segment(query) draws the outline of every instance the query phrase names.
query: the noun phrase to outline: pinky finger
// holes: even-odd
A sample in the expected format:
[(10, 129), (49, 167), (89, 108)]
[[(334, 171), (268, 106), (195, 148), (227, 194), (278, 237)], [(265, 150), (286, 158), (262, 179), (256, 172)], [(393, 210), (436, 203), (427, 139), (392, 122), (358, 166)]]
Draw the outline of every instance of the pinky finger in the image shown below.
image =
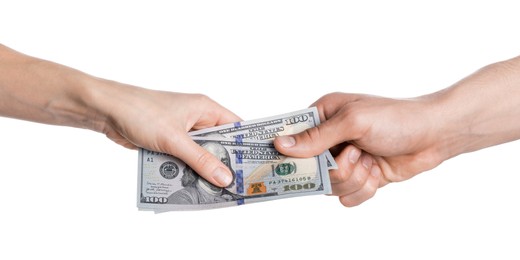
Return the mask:
[(339, 197), (340, 203), (346, 207), (352, 207), (357, 206), (374, 196), (378, 188), (381, 175), (381, 169), (377, 166), (374, 165), (371, 169), (370, 175), (367, 181), (364, 186), (360, 189), (350, 194)]

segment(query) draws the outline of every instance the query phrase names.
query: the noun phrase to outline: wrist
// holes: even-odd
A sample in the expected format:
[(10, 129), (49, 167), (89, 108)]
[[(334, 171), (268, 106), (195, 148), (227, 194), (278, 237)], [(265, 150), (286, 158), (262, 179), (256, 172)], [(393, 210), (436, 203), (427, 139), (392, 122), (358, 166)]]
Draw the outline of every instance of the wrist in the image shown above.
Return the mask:
[(62, 125), (66, 125), (102, 132), (108, 120), (109, 113), (110, 109), (107, 105), (109, 94), (109, 84), (104, 80), (80, 72), (76, 74), (69, 74), (71, 84), (67, 89), (66, 94), (67, 98), (64, 99), (62, 105), (59, 109), (54, 109), (54, 112), (66, 122)]
[(83, 88), (78, 98), (79, 102), (86, 108), (86, 123), (85, 128), (99, 132), (104, 133), (110, 128), (116, 127), (114, 124), (123, 119), (132, 120), (128, 118), (136, 115), (128, 111), (134, 109), (137, 103), (136, 98), (142, 96), (141, 88), (113, 81), (89, 76), (84, 80)]
[(431, 120), (430, 128), (431, 144), (431, 150), (436, 156), (439, 162), (441, 162), (465, 152), (464, 144), (467, 142), (466, 137), (461, 131), (461, 126), (467, 123), (466, 113), (458, 109), (456, 98), (455, 98), (453, 93), (448, 90), (444, 90), (421, 97), (427, 105)]
[(451, 157), (451, 151), (449, 146), (451, 137), (451, 134), (445, 131), (450, 124), (444, 114), (444, 108), (441, 104), (441, 95), (438, 93), (431, 94), (411, 99), (412, 104), (407, 110), (414, 113), (412, 124), (416, 125), (410, 129), (414, 129), (410, 134), (413, 149), (410, 150), (415, 154), (425, 159), (427, 165), (426, 168), (430, 169), (436, 166)]

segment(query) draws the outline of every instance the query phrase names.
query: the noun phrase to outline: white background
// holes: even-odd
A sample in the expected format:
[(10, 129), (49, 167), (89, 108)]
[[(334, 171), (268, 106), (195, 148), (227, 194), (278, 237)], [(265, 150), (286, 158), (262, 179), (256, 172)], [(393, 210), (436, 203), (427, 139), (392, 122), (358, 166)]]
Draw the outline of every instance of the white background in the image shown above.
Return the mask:
[[(181, 92), (204, 93), (245, 119), (252, 119), (303, 109), (323, 95), (333, 91), (366, 93), (391, 97), (413, 97), (445, 88), (486, 64), (520, 55), (520, 17), (514, 1), (427, 1), (281, 1), (45, 1), (0, 1), (0, 42), (22, 52), (70, 66), (96, 76), (150, 88)], [(85, 130), (43, 125), (0, 117), (0, 259), (193, 259), (298, 259), (443, 259), (447, 258), (518, 259), (519, 221), (520, 143), (515, 142), (459, 156), (406, 182), (389, 185), (379, 190), (373, 199), (355, 208), (343, 208), (335, 196), (313, 196), (206, 211), (157, 214), (136, 209), (137, 152), (120, 147), (99, 134)]]

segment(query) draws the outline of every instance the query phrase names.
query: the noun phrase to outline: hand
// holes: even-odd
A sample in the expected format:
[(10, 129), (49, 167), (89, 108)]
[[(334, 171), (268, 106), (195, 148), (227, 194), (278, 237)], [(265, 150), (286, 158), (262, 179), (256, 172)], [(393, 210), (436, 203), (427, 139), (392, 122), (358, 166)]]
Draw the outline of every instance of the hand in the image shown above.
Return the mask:
[(322, 97), (312, 105), (317, 107), (323, 123), (317, 127), (309, 129), (297, 135), (280, 137), (275, 140), (275, 146), (281, 152), (290, 156), (305, 157), (317, 155), (330, 147), (340, 169), (330, 171), (333, 194), (339, 196), (341, 203), (346, 206), (355, 206), (372, 197), (378, 188), (383, 186), (390, 182), (406, 180), (419, 173), (437, 166), (442, 161), (435, 149), (435, 119), (429, 108), (429, 98), (402, 100), (391, 99), (372, 96), (340, 93), (334, 93)]
[(117, 143), (129, 148), (142, 147), (150, 150), (171, 154), (184, 161), (203, 177), (215, 185), (226, 186), (231, 182), (232, 176), (228, 168), (216, 158), (191, 140), (187, 134), (188, 130), (203, 128), (241, 120), (240, 118), (204, 95), (196, 94), (185, 94), (157, 91), (140, 88), (94, 77), (68, 67), (22, 54), (0, 44), (0, 107), (0, 116), (4, 116), (49, 124), (86, 128), (104, 133)]
[(433, 168), (443, 161), (463, 153), (471, 152), (487, 147), (520, 139), (520, 72), (520, 56), (511, 59), (488, 65), (446, 89), (419, 98), (398, 100), (364, 95), (337, 93), (326, 95), (313, 104), (318, 107), (323, 124), (296, 135), (280, 137), (275, 140), (275, 145), (278, 150), (288, 155), (305, 157), (317, 155), (330, 147), (335, 155), (340, 169), (330, 172), (333, 194), (338, 195), (345, 206), (355, 206), (372, 197), (378, 188), (388, 183), (406, 180), (422, 172)]
[(99, 105), (109, 112), (106, 123), (100, 131), (106, 134), (108, 138), (123, 146), (130, 148), (142, 147), (150, 150), (167, 153), (177, 157), (185, 162), (204, 178), (215, 185), (223, 187), (229, 185), (232, 180), (232, 175), (225, 165), (210, 153), (195, 143), (186, 133), (191, 130), (205, 128), (232, 122), (240, 121), (240, 118), (206, 96), (199, 94), (187, 94), (156, 91), (134, 87), (109, 81), (106, 93), (110, 100), (105, 103), (110, 106)]

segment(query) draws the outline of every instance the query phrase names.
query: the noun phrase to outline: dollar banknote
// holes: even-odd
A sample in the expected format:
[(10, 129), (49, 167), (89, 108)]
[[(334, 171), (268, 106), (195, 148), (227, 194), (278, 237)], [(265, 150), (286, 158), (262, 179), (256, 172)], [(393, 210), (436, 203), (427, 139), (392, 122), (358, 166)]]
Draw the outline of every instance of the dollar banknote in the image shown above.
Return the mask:
[(193, 140), (226, 164), (233, 174), (233, 180), (231, 185), (225, 188), (216, 187), (202, 178), (182, 161), (168, 154), (140, 149), (139, 156), (138, 207), (143, 210), (152, 210), (159, 212), (174, 210), (195, 210), (217, 208), (299, 196), (330, 193), (331, 189), (327, 166), (323, 155), (307, 158), (293, 158), (282, 155), (274, 147), (272, 141), (260, 140), (237, 140), (229, 138), (210, 136), (203, 137), (193, 136)]
[[(195, 136), (208, 136), (230, 138), (237, 140), (273, 140), (276, 136), (296, 134), (320, 124), (320, 120), (317, 108), (315, 107), (311, 107), (306, 109), (280, 115), (252, 120), (226, 124), (215, 127), (190, 132), (190, 135)], [(327, 160), (327, 165), (328, 169), (337, 169), (338, 167), (333, 157), (327, 149), (324, 153)]]

